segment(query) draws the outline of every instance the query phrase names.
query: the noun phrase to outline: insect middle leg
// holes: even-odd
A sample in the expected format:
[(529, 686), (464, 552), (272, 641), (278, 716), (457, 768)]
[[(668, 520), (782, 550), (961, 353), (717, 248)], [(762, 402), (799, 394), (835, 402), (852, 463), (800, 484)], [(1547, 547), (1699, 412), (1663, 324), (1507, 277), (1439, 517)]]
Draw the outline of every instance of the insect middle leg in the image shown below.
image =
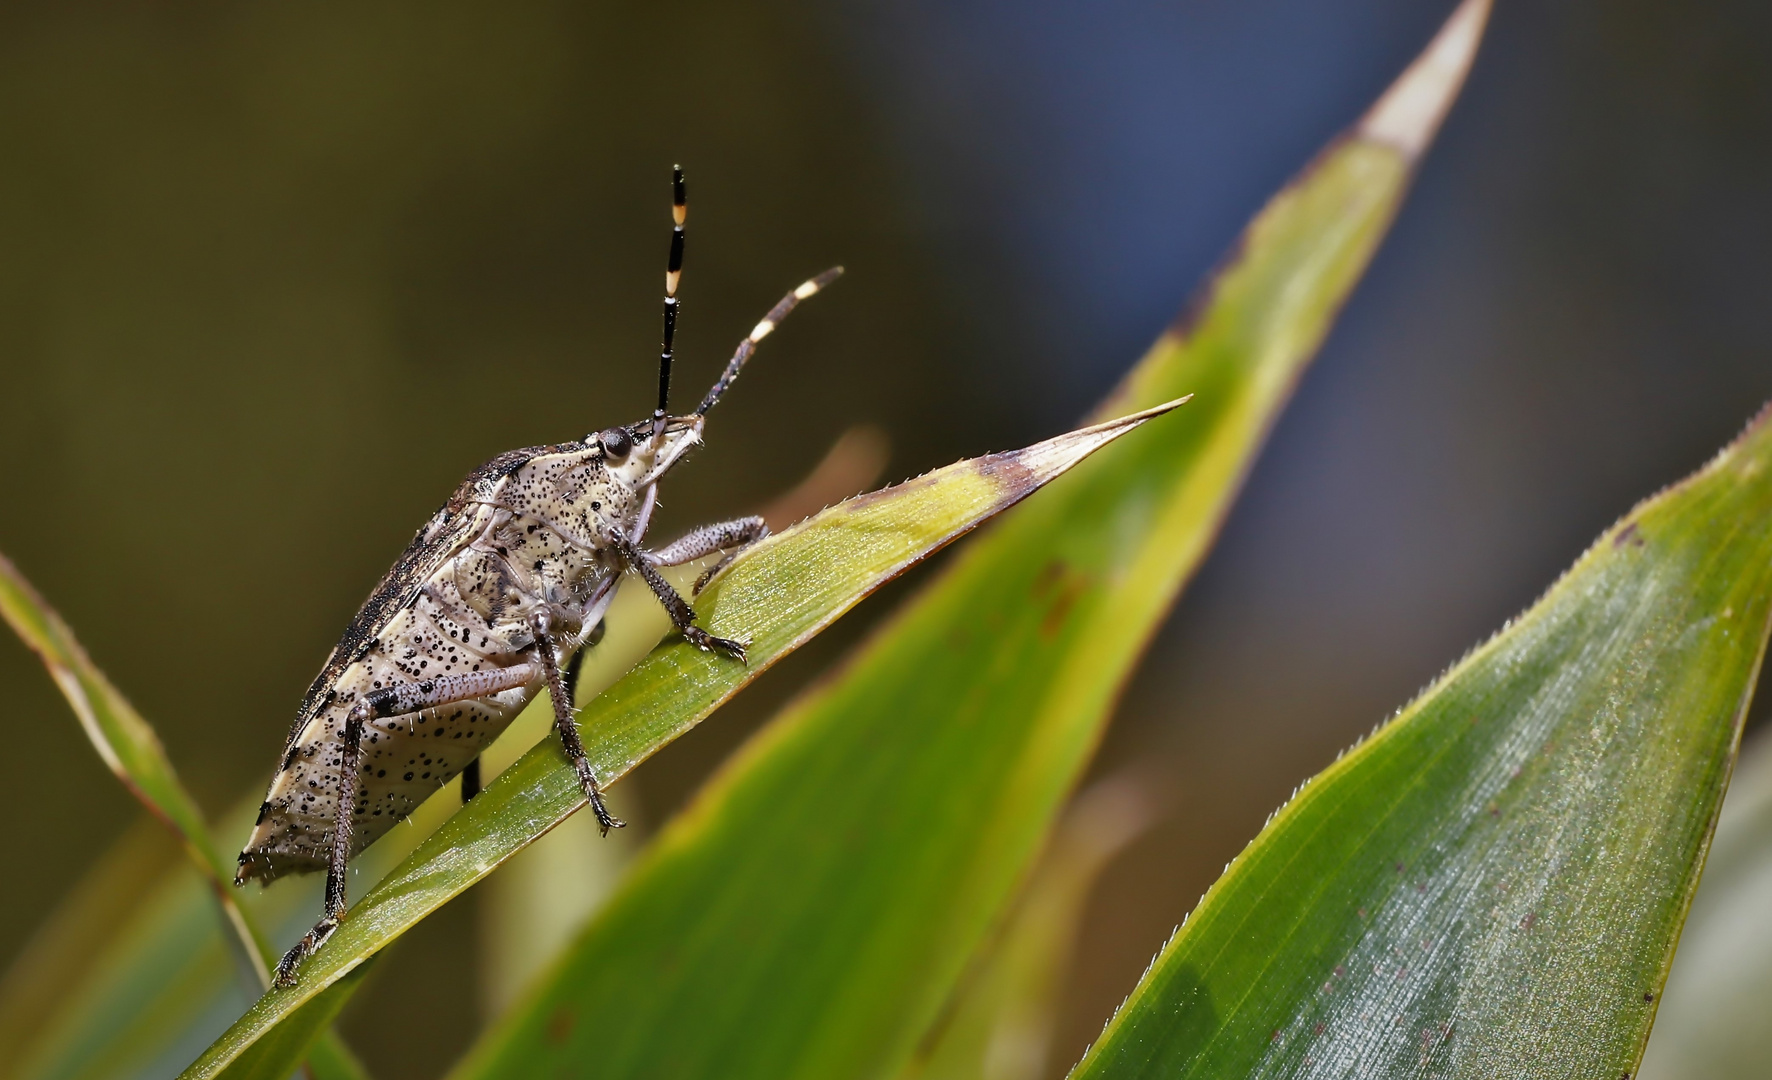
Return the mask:
[(626, 823), (612, 816), (604, 803), (594, 770), (586, 755), (576, 722), (573, 686), (585, 652), (576, 654), (564, 676), (559, 668), (554, 639), (549, 631), (546, 616), (537, 616), (531, 628), (536, 637), (535, 650), (545, 671), (556, 725), (563, 748), (573, 766), (604, 837), (613, 828), (624, 828)]
[(698, 594), (713, 577), (745, 549), (770, 535), (769, 528), (762, 517), (751, 516), (699, 527), (661, 549), (644, 553), (654, 566), (676, 566), (719, 552), (725, 552), (722, 558), (700, 576), (692, 586), (691, 592)]
[(525, 663), (505, 668), (447, 676), (376, 690), (364, 695), (348, 712), (342, 735), (338, 792), (322, 917), (308, 933), (280, 959), (274, 980), (279, 987), (293, 985), (297, 967), (335, 932), (346, 910), (346, 870), (351, 850), (357, 804), (362, 739), (366, 725), (373, 721), (480, 698), (527, 685), (544, 672), (538, 665)]

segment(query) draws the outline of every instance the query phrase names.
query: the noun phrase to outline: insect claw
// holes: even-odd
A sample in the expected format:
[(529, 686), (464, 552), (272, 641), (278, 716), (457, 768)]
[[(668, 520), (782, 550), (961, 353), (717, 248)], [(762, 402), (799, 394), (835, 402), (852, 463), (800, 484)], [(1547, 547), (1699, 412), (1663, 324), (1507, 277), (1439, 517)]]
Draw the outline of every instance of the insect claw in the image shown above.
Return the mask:
[(724, 652), (741, 662), (748, 664), (747, 649), (749, 642), (715, 637), (709, 637), (709, 643), (713, 648)]
[(747, 652), (749, 641), (722, 638), (711, 635), (701, 628), (691, 625), (682, 631), (684, 638), (692, 645), (704, 652), (724, 652), (742, 662), (748, 663)]
[(280, 989), (295, 986), (297, 969), (304, 960), (318, 950), (338, 928), (339, 920), (337, 916), (325, 916), (280, 959), (275, 972), (274, 985)]
[(600, 827), (601, 836), (606, 837), (611, 829), (626, 828), (626, 822), (611, 815), (607, 809), (599, 793), (594, 792), (590, 798), (591, 807)]

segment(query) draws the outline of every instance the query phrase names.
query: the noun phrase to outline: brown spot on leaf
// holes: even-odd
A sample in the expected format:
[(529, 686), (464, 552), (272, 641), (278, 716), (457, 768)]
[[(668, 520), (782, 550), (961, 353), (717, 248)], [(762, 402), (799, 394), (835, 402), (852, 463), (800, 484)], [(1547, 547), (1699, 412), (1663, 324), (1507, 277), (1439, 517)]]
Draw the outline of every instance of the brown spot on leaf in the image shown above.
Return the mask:
[(561, 1005), (550, 1016), (547, 1025), (547, 1035), (550, 1041), (556, 1044), (564, 1044), (570, 1036), (575, 1025), (575, 1015), (569, 1006)]
[(1047, 611), (1041, 622), (1040, 631), (1042, 637), (1049, 639), (1055, 636), (1063, 626), (1071, 611), (1087, 586), (1087, 579), (1079, 574), (1067, 577)]

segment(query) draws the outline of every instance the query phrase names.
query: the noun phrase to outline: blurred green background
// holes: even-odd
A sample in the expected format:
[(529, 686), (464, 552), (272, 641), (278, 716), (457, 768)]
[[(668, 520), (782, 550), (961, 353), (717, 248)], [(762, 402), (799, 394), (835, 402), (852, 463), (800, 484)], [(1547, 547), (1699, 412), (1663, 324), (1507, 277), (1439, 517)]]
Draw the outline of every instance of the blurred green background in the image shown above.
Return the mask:
[[(650, 406), (671, 163), (688, 168), (692, 203), (678, 382), (688, 400), (783, 289), (836, 261), (850, 274), (775, 336), (711, 423), (708, 448), (671, 478), (657, 535), (754, 508), (799, 479), (846, 427), (877, 423), (892, 438), (891, 478), (1052, 434), (1082, 414), (1174, 314), (1251, 213), (1406, 65), (1452, 5), (1395, 0), (1051, 3), (417, 4), (376, 1), (298, 5), (11, 4), (0, 13), (0, 454), (9, 475), (0, 540), (161, 732), (188, 785), (215, 813), (264, 782), (298, 698), (368, 588), (465, 471), (497, 452), (641, 417)], [(1740, 0), (1661, 4), (1502, 4), (1470, 82), (1392, 236), (1280, 427), (1211, 561), (1156, 645), (1101, 756), (1101, 771), (1138, 761), (1168, 778), (1169, 817), (1116, 859), (1096, 892), (1054, 1059), (1072, 1061), (1172, 927), (1285, 794), (1533, 596), (1631, 502), (1698, 466), (1772, 390), (1772, 10)], [(0, 644), (8, 704), (11, 885), (0, 896), (0, 958), (8, 957), (135, 813), (24, 649)], [(436, 1076), (475, 1032), (473, 893), (401, 940), (342, 1024), (379, 1078)], [(645, 822), (661, 822), (740, 739), (892, 603), (876, 599), (642, 770), (627, 797)]]

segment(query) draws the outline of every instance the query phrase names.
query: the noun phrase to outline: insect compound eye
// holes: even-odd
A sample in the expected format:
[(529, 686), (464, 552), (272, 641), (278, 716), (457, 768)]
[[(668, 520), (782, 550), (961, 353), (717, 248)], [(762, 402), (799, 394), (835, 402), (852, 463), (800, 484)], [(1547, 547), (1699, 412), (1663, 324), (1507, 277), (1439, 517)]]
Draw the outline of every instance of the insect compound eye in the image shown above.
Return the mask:
[(625, 459), (633, 449), (632, 435), (624, 428), (614, 427), (599, 433), (598, 439), (607, 457), (612, 460)]

